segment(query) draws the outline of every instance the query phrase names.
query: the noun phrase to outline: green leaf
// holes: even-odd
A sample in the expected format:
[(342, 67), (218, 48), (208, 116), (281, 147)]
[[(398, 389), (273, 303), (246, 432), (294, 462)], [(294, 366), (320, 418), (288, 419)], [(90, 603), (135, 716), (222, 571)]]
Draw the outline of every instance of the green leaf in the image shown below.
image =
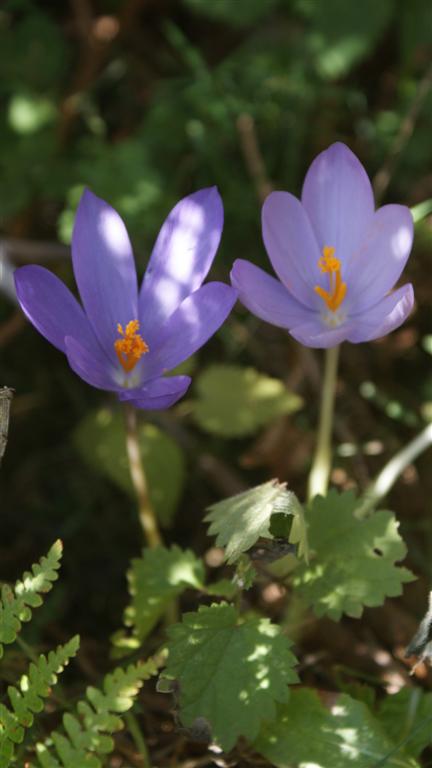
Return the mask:
[(197, 13), (202, 14), (210, 18), (221, 22), (225, 22), (234, 26), (243, 26), (255, 24), (262, 18), (267, 15), (274, 9), (277, 4), (278, 0), (234, 0), (217, 0), (217, 2), (208, 2), (208, 0), (184, 0), (184, 3)]
[(176, 678), (180, 688), (179, 702), (181, 720), (187, 726), (191, 726), (196, 718), (205, 718), (211, 725), (213, 737), (227, 750), (233, 747), (240, 734), (249, 739), (255, 738), (263, 721), (273, 719), (276, 712), (275, 702), (283, 702), (288, 699), (289, 693), (288, 685), (297, 682), (297, 676), (293, 669), (297, 661), (290, 650), (290, 644), (279, 628), (268, 620), (255, 617), (240, 621), (233, 606), (224, 603), (200, 608), (198, 612), (184, 614), (182, 623), (169, 628), (168, 661), (164, 677)]
[(197, 400), (193, 402), (193, 415), (200, 427), (212, 434), (228, 438), (243, 437), (254, 433), (280, 415), (292, 413), (300, 409), (302, 405), (301, 397), (288, 390), (282, 381), (261, 374), (254, 369), (221, 364), (209, 366), (196, 380)]
[(225, 557), (230, 564), (236, 561), (242, 553), (250, 549), (260, 537), (273, 539), (270, 529), (272, 514), (298, 515), (300, 506), (295, 494), (290, 491), (286, 490), (286, 484), (281, 484), (273, 480), (224, 500), (208, 507), (209, 513), (204, 520), (211, 523), (208, 531), (208, 535), (216, 535), (216, 545), (225, 548)]
[(276, 768), (297, 768), (301, 766), (313, 766), (317, 768), (381, 768), (419, 768), (415, 760), (393, 752), (395, 745), (364, 703), (359, 702), (344, 694), (340, 695), (330, 709), (325, 708), (314, 691), (306, 688), (292, 692), (289, 702), (278, 708), (278, 718), (271, 723), (264, 726), (254, 746)]
[[(148, 481), (150, 497), (158, 518), (163, 525), (169, 525), (175, 513), (183, 488), (185, 471), (183, 454), (175, 441), (155, 426), (150, 424), (141, 424), (139, 428), (141, 453)], [(112, 481), (129, 495), (134, 496), (125, 447), (125, 432), (121, 413), (103, 409), (89, 414), (80, 424), (75, 435), (77, 447), (85, 461), (93, 468)]]
[(337, 621), (343, 613), (353, 617), (361, 616), (364, 606), (371, 607), (381, 605), (387, 596), (394, 597), (402, 593), (402, 584), (414, 580), (413, 575), (406, 569), (395, 564), (406, 556), (406, 547), (398, 533), (398, 524), (391, 512), (379, 511), (364, 519), (356, 519), (355, 512), (358, 502), (353, 492), (338, 493), (332, 490), (325, 498), (317, 496), (306, 513), (309, 545), (313, 554), (309, 565), (303, 563), (294, 573), (294, 585), (305, 602), (313, 607), (317, 616), (326, 615)]
[(25, 572), (20, 580), (16, 582), (14, 589), (4, 584), (1, 589), (0, 610), (0, 659), (3, 654), (3, 645), (12, 643), (21, 629), (22, 623), (30, 620), (32, 615), (32, 609), (41, 606), (43, 602), (42, 596), (51, 590), (53, 582), (57, 580), (62, 554), (62, 542), (58, 539), (50, 549), (46, 557), (42, 557), (40, 561), (32, 566), (31, 572)]
[(133, 627), (134, 635), (140, 640), (144, 639), (164, 613), (168, 605), (187, 588), (193, 588), (204, 591), (204, 567), (202, 561), (195, 556), (190, 550), (183, 551), (174, 545), (171, 549), (159, 548), (144, 550), (141, 558), (133, 560), (131, 569), (128, 575), (129, 581), (129, 588), (132, 599), (131, 605), (125, 611), (125, 625)]
[(30, 663), (28, 674), (22, 676), (19, 687), (9, 686), (8, 692), (11, 708), (6, 707), (3, 703), (0, 703), (0, 768), (8, 768), (14, 755), (14, 745), (22, 743), (26, 729), (32, 726), (35, 713), (41, 712), (44, 707), (44, 700), (49, 696), (51, 688), (57, 681), (57, 677), (75, 654), (79, 647), (79, 637), (74, 637), (69, 642), (48, 653), (48, 658), (41, 654), (36, 663)]
[[(124, 727), (121, 715), (130, 709), (144, 681), (148, 679), (158, 671), (154, 661), (150, 659), (146, 662), (140, 662), (123, 669), (119, 667), (105, 677), (102, 689), (89, 687), (86, 692), (86, 699), (77, 702), (77, 715), (67, 712), (63, 717), (64, 732), (54, 731), (46, 742), (36, 744), (37, 765), (43, 768), (76, 768), (80, 767), (99, 768), (106, 764), (105, 757), (114, 750), (114, 741), (111, 735)], [(61, 762), (53, 755), (54, 751), (58, 756)]]
[(378, 718), (389, 737), (400, 747), (402, 753), (417, 759), (425, 748), (432, 743), (432, 693), (423, 692), (420, 688), (406, 687), (395, 694), (386, 696), (382, 702), (377, 713)]
[(351, 68), (371, 52), (391, 20), (394, 7), (393, 0), (382, 0), (378, 3), (374, 0), (365, 0), (361, 3), (348, 3), (344, 0), (328, 0), (324, 3), (297, 0), (298, 9), (309, 19), (310, 31), (305, 41), (309, 47), (319, 73), (323, 78), (333, 79), (347, 74)]

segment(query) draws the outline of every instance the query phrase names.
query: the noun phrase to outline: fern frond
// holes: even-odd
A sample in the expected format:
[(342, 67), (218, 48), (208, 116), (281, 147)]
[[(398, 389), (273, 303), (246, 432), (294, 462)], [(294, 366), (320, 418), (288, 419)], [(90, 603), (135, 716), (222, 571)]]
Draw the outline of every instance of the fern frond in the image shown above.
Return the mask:
[(30, 663), (28, 674), (22, 677), (18, 688), (9, 685), (8, 694), (11, 707), (9, 708), (0, 702), (0, 768), (7, 768), (14, 756), (14, 745), (19, 744), (23, 741), (25, 730), (33, 724), (34, 714), (42, 711), (44, 707), (44, 700), (49, 695), (51, 686), (57, 682), (57, 676), (68, 662), (76, 653), (79, 647), (79, 638), (76, 636), (67, 643), (50, 652), (47, 657), (41, 655), (36, 663)]
[(62, 553), (62, 543), (59, 539), (51, 547), (46, 557), (42, 557), (40, 561), (32, 566), (31, 572), (25, 572), (21, 580), (17, 581), (13, 589), (7, 585), (2, 586), (0, 594), (0, 659), (3, 655), (3, 645), (14, 642), (20, 630), (23, 622), (31, 620), (32, 609), (40, 606), (43, 601), (42, 594), (49, 592), (53, 583), (57, 579)]
[(157, 673), (157, 667), (153, 659), (146, 662), (130, 666), (125, 669), (117, 668), (105, 677), (102, 690), (90, 686), (86, 692), (86, 699), (77, 703), (77, 715), (66, 713), (63, 718), (65, 734), (54, 731), (45, 744), (36, 744), (37, 760), (37, 767), (46, 768), (101, 768), (103, 756), (111, 753), (114, 748), (114, 740), (110, 736), (124, 726), (120, 715), (131, 708), (135, 698), (144, 681)]

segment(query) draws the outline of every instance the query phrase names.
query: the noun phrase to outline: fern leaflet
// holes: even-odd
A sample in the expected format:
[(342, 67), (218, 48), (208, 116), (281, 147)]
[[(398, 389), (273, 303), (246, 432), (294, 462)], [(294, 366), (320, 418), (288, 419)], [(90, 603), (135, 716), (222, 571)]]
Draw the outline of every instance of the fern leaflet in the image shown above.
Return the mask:
[(77, 716), (66, 712), (63, 718), (64, 733), (54, 731), (46, 742), (37, 744), (36, 749), (38, 763), (31, 768), (78, 768), (101, 768), (103, 764), (103, 756), (111, 753), (114, 748), (114, 741), (110, 735), (124, 727), (120, 715), (132, 707), (134, 699), (145, 680), (157, 673), (157, 667), (152, 659), (147, 662), (129, 666), (125, 669), (117, 668), (105, 677), (102, 690), (90, 686), (86, 692), (86, 699), (79, 701), (77, 707)]
[(46, 557), (42, 557), (40, 561), (32, 566), (31, 572), (25, 572), (21, 580), (17, 581), (13, 589), (5, 584), (1, 587), (0, 598), (0, 659), (3, 655), (3, 645), (14, 642), (20, 630), (23, 622), (31, 620), (32, 609), (40, 606), (43, 601), (42, 594), (49, 592), (53, 583), (57, 579), (62, 553), (62, 543), (59, 539), (51, 547)]
[(76, 636), (63, 646), (59, 646), (55, 651), (49, 652), (48, 656), (41, 655), (36, 663), (30, 663), (28, 674), (22, 677), (18, 688), (9, 685), (8, 693), (11, 709), (0, 702), (0, 768), (8, 768), (14, 756), (14, 745), (22, 743), (26, 729), (33, 725), (33, 715), (42, 711), (44, 707), (44, 700), (49, 695), (51, 686), (57, 682), (57, 676), (68, 662), (77, 652), (79, 645), (79, 638)]

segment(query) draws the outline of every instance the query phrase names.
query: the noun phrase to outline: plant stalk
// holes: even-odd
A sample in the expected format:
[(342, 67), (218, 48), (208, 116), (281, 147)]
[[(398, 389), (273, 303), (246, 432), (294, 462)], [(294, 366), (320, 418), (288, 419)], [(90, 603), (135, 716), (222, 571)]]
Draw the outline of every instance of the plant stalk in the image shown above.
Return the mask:
[(428, 424), (418, 435), (403, 448), (388, 462), (369, 486), (364, 493), (363, 498), (357, 511), (360, 516), (366, 515), (372, 511), (376, 505), (390, 490), (396, 481), (406, 468), (423, 452), (432, 445), (432, 424)]
[(147, 543), (150, 548), (154, 548), (163, 545), (162, 538), (158, 526), (155, 514), (149, 497), (148, 486), (140, 450), (136, 409), (131, 405), (126, 403), (124, 408), (126, 435), (126, 446), (131, 478), (138, 503), (139, 518)]
[(336, 386), (339, 354), (339, 345), (325, 350), (325, 357), (324, 378), (323, 383), (317, 441), (315, 452), (308, 483), (308, 500), (312, 499), (318, 494), (325, 495), (327, 490), (331, 468), (332, 452), (331, 446), (335, 393)]
[(128, 712), (125, 716), (125, 720), (128, 728), (139, 754), (142, 759), (142, 764), (143, 768), (150, 768), (151, 764), (147, 746), (137, 720), (135, 716), (132, 712)]

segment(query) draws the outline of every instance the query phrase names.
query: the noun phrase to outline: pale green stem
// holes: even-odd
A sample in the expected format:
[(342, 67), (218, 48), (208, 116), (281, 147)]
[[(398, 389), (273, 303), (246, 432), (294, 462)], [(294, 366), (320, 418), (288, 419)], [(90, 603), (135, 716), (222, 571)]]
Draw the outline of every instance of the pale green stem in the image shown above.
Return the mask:
[(132, 712), (128, 712), (125, 716), (125, 720), (128, 728), (139, 754), (142, 759), (142, 764), (143, 768), (151, 768), (151, 763), (147, 747), (142, 733), (137, 720), (135, 716)]
[(432, 445), (432, 424), (428, 424), (421, 432), (389, 461), (366, 490), (363, 496), (363, 499), (357, 511), (359, 515), (365, 515), (372, 511), (376, 505), (390, 490), (396, 481), (406, 468), (423, 452)]
[(162, 538), (158, 526), (155, 514), (150, 501), (147, 481), (144, 468), (141, 457), (137, 420), (137, 414), (135, 408), (126, 402), (124, 410), (125, 416), (126, 440), (126, 446), (131, 478), (138, 504), (139, 519), (147, 542), (150, 548), (154, 548), (162, 545)]
[(331, 468), (332, 454), (331, 448), (334, 405), (339, 353), (339, 345), (325, 350), (325, 364), (317, 442), (313, 461), (308, 483), (308, 500), (312, 499), (318, 494), (325, 495), (327, 490)]

